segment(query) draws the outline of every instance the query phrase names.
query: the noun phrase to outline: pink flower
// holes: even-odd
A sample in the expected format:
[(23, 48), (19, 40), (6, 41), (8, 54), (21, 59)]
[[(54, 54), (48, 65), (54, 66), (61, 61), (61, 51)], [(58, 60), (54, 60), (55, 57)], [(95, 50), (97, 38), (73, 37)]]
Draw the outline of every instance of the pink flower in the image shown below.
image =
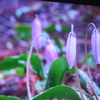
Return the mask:
[(76, 35), (73, 30), (73, 25), (71, 25), (71, 31), (68, 36), (66, 48), (67, 49), (66, 54), (67, 59), (69, 66), (70, 69), (73, 67), (76, 59)]
[[(47, 43), (45, 47), (45, 56), (48, 66), (50, 66), (51, 62), (52, 62), (57, 59), (58, 59), (58, 55), (50, 39), (49, 40), (48, 38)], [(48, 73), (48, 69), (49, 69), (48, 67), (47, 71)]]
[(95, 62), (98, 64), (100, 64), (100, 34), (98, 30), (96, 29), (94, 29), (92, 35), (91, 43), (92, 45), (92, 51), (94, 58)]
[[(41, 25), (40, 20), (38, 17), (38, 15), (36, 15), (36, 17), (33, 22), (32, 27), (32, 40), (34, 41), (37, 37), (38, 36), (42, 34), (42, 29)], [(34, 46), (36, 49), (40, 48), (42, 44), (41, 43), (41, 37), (39, 37), (35, 42)]]

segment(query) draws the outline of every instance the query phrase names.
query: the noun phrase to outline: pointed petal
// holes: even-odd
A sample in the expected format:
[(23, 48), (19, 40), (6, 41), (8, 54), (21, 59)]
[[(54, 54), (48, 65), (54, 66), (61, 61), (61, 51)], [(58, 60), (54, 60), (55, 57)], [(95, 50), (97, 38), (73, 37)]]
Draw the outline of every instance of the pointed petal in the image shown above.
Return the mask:
[[(33, 22), (32, 27), (32, 40), (35, 40), (37, 36), (41, 35), (42, 33), (42, 27), (39, 19), (37, 15)], [(35, 48), (37, 49), (41, 47), (41, 37), (39, 37), (36, 41), (34, 45)]]
[(66, 49), (67, 49), (66, 55), (68, 63), (70, 67), (70, 70), (72, 68), (75, 62), (76, 56), (76, 34), (71, 32), (70, 31), (67, 41)]
[(100, 42), (99, 44), (100, 38), (100, 34), (98, 30), (96, 29), (94, 29), (93, 32), (91, 42), (92, 47), (92, 51), (94, 58), (95, 62), (98, 64), (100, 64), (100, 44), (99, 46)]
[(58, 60), (58, 55), (51, 41), (49, 40), (48, 39), (47, 44), (45, 48), (45, 56), (48, 64), (50, 65), (52, 61), (56, 60), (57, 58)]

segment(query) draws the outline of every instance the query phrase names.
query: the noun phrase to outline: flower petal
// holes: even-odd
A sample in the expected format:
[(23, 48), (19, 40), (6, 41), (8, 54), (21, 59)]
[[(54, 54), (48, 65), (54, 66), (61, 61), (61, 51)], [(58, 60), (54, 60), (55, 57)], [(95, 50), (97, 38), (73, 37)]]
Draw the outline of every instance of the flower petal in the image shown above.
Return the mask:
[[(38, 36), (42, 34), (42, 29), (40, 21), (37, 15), (36, 16), (36, 17), (33, 22), (32, 27), (32, 36), (33, 42), (37, 37)], [(37, 49), (41, 47), (41, 37), (39, 37), (35, 42), (34, 47)]]
[(48, 39), (47, 42), (47, 44), (45, 48), (45, 57), (47, 61), (48, 67), (51, 63), (51, 62), (57, 59), (58, 59), (58, 55), (50, 39)]
[(92, 51), (94, 58), (95, 62), (98, 64), (100, 64), (100, 42), (99, 44), (100, 40), (100, 34), (98, 30), (96, 29), (94, 29), (93, 32), (91, 41), (92, 47)]
[(74, 32), (70, 32), (67, 40), (67, 45), (66, 46), (67, 50), (66, 55), (68, 63), (70, 67), (69, 66), (70, 70), (73, 66), (75, 62), (76, 56), (76, 34)]

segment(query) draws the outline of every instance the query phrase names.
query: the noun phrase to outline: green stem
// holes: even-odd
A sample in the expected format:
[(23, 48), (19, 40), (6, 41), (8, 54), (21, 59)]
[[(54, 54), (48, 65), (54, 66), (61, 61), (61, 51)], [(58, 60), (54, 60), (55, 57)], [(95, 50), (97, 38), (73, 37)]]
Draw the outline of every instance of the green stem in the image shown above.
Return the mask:
[(81, 89), (80, 82), (78, 74), (78, 71), (76, 63), (73, 65), (75, 66), (75, 70), (77, 83), (81, 97), (82, 97), (82, 100), (85, 100), (83, 96), (82, 90)]
[(94, 23), (90, 23), (87, 28), (86, 30), (86, 34), (85, 41), (86, 39), (85, 45), (85, 49), (86, 61), (87, 68), (90, 79), (91, 84), (93, 84), (93, 87), (95, 94), (96, 99), (99, 100), (97, 96), (96, 91), (95, 91), (93, 82), (90, 70), (90, 67), (88, 66), (87, 55), (87, 41), (88, 31), (90, 26), (93, 25), (96, 30), (96, 25), (95, 27)]
[[(35, 40), (33, 41), (32, 42), (28, 55), (26, 65), (26, 78), (27, 82), (26, 80), (27, 89), (29, 100), (32, 100), (31, 91), (30, 91), (29, 78), (29, 72), (30, 64), (30, 60), (32, 52), (33, 47), (36, 40), (41, 36), (43, 36), (47, 38), (47, 39), (49, 38), (45, 35), (41, 34), (42, 35), (37, 36)], [(34, 77), (33, 78), (34, 80)]]

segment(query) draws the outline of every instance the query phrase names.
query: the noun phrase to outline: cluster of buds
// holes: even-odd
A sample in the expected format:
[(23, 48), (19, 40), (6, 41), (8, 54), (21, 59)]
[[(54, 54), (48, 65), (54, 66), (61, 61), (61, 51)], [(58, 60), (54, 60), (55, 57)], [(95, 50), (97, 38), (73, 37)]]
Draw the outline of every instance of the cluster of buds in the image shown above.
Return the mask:
[[(32, 29), (32, 40), (35, 41), (35, 42), (34, 46), (36, 50), (37, 49), (41, 48), (42, 43), (41, 36), (45, 36), (46, 38), (46, 36), (42, 34), (42, 30), (40, 21), (38, 15), (36, 15), (36, 17), (33, 22)], [(47, 62), (47, 65), (50, 66), (51, 62), (52, 62), (57, 59), (58, 59), (58, 55), (55, 49), (53, 44), (50, 39), (47, 39), (44, 53), (45, 53), (45, 57)], [(39, 37), (39, 38), (38, 39), (38, 37)], [(49, 69), (49, 68), (48, 67), (48, 69)], [(47, 72), (48, 72), (48, 71), (47, 70)]]
[[(73, 24), (71, 27), (71, 32), (69, 34), (67, 41), (67, 45), (66, 46), (67, 50), (66, 55), (69, 66), (70, 70), (72, 68), (75, 62), (76, 56), (76, 36), (73, 30)], [(96, 63), (96, 64), (100, 64), (100, 43), (99, 45), (100, 39), (100, 34), (98, 30), (97, 31), (96, 27), (94, 27), (92, 34), (91, 42), (92, 48), (92, 53), (94, 57), (94, 59)], [(96, 26), (94, 24), (92, 23), (94, 26)]]
[[(73, 69), (72, 68), (74, 65), (76, 58), (76, 35), (73, 28), (73, 25), (71, 25), (71, 30), (68, 36), (66, 46), (66, 55), (67, 61), (69, 65), (69, 69)], [(99, 46), (100, 34), (99, 32), (95, 27), (92, 34), (92, 37), (91, 42), (93, 55), (96, 63), (99, 64), (100, 62), (100, 44)], [(48, 65), (50, 65), (50, 63), (58, 58), (57, 52), (56, 51), (50, 39), (46, 41), (48, 42), (47, 43), (45, 47), (45, 55)], [(32, 31), (32, 37), (34, 41), (38, 36), (42, 34), (42, 30), (40, 21), (38, 17), (38, 15), (36, 15), (36, 17), (33, 22)], [(41, 47), (41, 38), (38, 38), (34, 46), (36, 49)]]

